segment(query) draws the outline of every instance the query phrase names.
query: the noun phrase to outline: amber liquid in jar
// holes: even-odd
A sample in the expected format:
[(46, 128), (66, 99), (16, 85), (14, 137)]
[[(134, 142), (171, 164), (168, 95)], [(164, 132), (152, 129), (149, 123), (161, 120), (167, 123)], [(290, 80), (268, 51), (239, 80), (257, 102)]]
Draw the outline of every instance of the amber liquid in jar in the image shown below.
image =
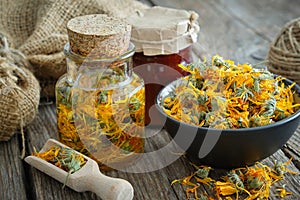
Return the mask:
[(145, 85), (146, 102), (145, 109), (145, 124), (153, 126), (161, 126), (162, 124), (154, 104), (155, 104), (155, 100), (160, 90), (169, 83), (183, 76), (189, 75), (188, 73), (179, 68), (177, 64), (184, 64), (192, 62), (192, 58), (191, 47), (187, 47), (187, 48), (180, 50), (179, 53), (175, 54), (164, 55), (146, 56), (141, 52), (137, 53), (133, 56), (133, 61), (134, 71), (144, 79)]

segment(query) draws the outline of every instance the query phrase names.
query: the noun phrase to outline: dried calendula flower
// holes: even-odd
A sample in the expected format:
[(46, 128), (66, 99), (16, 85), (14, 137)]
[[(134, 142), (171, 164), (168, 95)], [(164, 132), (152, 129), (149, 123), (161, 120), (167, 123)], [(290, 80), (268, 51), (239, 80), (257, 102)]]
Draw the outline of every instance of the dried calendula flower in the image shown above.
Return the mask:
[(231, 129), (255, 127), (267, 125), (278, 121), (288, 117), (299, 109), (300, 103), (295, 101), (294, 97), (295, 91), (292, 90), (295, 84), (286, 85), (283, 77), (275, 76), (267, 70), (254, 68), (248, 64), (235, 64), (230, 60), (225, 60), (221, 57), (217, 55), (212, 58), (211, 63), (205, 61), (196, 63), (192, 63), (185, 66), (180, 64), (179, 67), (191, 74), (182, 78), (180, 82), (174, 89), (172, 93), (163, 100), (163, 105), (165, 113), (178, 120), (189, 124), (220, 129)]
[(233, 183), (229, 182), (227, 182), (217, 181), (215, 184), (215, 190), (218, 197), (218, 199), (220, 199), (220, 195), (224, 196), (233, 195), (231, 194), (236, 194), (236, 199), (238, 199), (238, 195), (239, 191), (235, 186)]
[(291, 157), (288, 161), (283, 163), (279, 161), (275, 160), (274, 168), (273, 169), (275, 173), (278, 177), (279, 180), (282, 176), (283, 177), (284, 174), (288, 172), (289, 173), (293, 174), (297, 174), (297, 172), (294, 172), (288, 169), (287, 166), (291, 163), (292, 159)]
[(179, 183), (187, 187), (186, 189), (186, 193), (187, 199), (194, 199), (192, 198), (199, 199), (207, 199), (209, 200), (214, 198), (210, 197), (206, 194), (198, 194), (197, 189), (202, 185), (200, 184), (204, 184), (210, 187), (215, 182), (212, 178), (208, 177), (211, 169), (211, 167), (207, 166), (197, 166), (193, 164), (192, 164), (196, 170), (196, 171), (189, 176), (185, 177), (181, 179), (177, 179), (173, 181), (172, 181), (171, 185), (176, 184), (174, 183)]
[(70, 174), (71, 174), (79, 170), (86, 163), (86, 159), (81, 155), (75, 152), (75, 150), (68, 148), (53, 146), (47, 150), (43, 152), (34, 152), (33, 155), (42, 159), (68, 172), (68, 175), (64, 184), (63, 187), (66, 185)]
[[(187, 199), (219, 199), (217, 200), (226, 199), (239, 199), (241, 198), (246, 200), (263, 199), (268, 199), (270, 195), (270, 191), (273, 184), (284, 178), (285, 173), (297, 174), (286, 167), (291, 163), (291, 159), (286, 162), (282, 163), (276, 162), (272, 168), (259, 162), (254, 165), (250, 167), (246, 167), (242, 168), (234, 169), (230, 171), (224, 176), (216, 180), (209, 177), (209, 172), (211, 168), (208, 166), (197, 166), (193, 164), (191, 165), (195, 167), (195, 172), (188, 176), (183, 178), (174, 180), (171, 184), (179, 183), (185, 187), (185, 190)], [(277, 188), (277, 197), (283, 198), (288, 195), (292, 195), (292, 193), (285, 190), (285, 185)], [(204, 185), (209, 187), (207, 188), (211, 190), (210, 195), (201, 193), (199, 188)], [(278, 168), (280, 168), (280, 176), (278, 173)]]
[(282, 186), (277, 188), (276, 190), (278, 193), (278, 195), (277, 196), (281, 198), (284, 198), (288, 195), (294, 194), (291, 192), (286, 191), (285, 186), (286, 185), (282, 185)]

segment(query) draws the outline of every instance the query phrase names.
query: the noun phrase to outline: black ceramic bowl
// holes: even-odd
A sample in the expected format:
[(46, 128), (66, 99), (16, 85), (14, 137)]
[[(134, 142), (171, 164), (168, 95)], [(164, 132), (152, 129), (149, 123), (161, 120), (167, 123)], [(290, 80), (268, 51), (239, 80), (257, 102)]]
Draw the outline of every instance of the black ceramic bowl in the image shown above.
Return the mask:
[[(300, 120), (300, 109), (295, 113), (289, 117), (275, 123), (268, 125), (259, 127), (236, 129), (228, 129), (224, 130), (201, 127), (188, 124), (179, 121), (169, 116), (163, 111), (162, 104), (163, 99), (171, 92), (173, 91), (175, 85), (178, 85), (179, 80), (174, 81), (162, 89), (158, 95), (156, 101), (156, 106), (160, 114), (161, 120), (165, 121), (164, 127), (173, 139), (182, 149), (186, 151), (188, 157), (194, 162), (198, 164), (204, 164), (219, 168), (227, 168), (240, 167), (253, 164), (257, 161), (261, 160), (271, 155), (282, 147), (290, 138), (298, 127)], [(300, 87), (296, 84), (292, 89), (300, 96)], [(293, 82), (289, 80), (285, 80), (285, 84), (289, 85)]]

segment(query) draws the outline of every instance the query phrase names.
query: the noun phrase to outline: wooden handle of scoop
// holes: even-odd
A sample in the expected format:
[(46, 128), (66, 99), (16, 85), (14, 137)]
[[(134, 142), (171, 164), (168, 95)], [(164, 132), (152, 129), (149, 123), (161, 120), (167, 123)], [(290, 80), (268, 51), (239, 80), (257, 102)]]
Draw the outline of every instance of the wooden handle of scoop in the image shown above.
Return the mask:
[(87, 175), (86, 180), (88, 184), (86, 189), (90, 191), (95, 193), (104, 200), (132, 200), (134, 195), (134, 191), (132, 185), (127, 181), (123, 179), (108, 177), (99, 172), (100, 173), (91, 173), (88, 177)]
[(132, 185), (127, 181), (123, 179), (108, 177), (100, 172), (98, 164), (93, 160), (87, 157), (88, 162), (78, 171), (71, 175), (70, 179), (69, 186), (77, 191), (81, 192), (86, 191), (90, 191), (95, 193), (104, 200), (132, 200), (134, 195), (134, 191)]

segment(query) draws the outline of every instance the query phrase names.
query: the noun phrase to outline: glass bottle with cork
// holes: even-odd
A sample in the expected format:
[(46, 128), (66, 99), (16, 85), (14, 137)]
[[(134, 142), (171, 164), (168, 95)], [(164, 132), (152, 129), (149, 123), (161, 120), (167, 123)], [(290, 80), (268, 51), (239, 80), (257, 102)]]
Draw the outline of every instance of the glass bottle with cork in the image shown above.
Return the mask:
[(58, 81), (56, 85), (57, 122), (60, 141), (76, 150), (85, 154), (99, 162), (101, 169), (118, 168), (128, 164), (137, 158), (139, 154), (144, 151), (144, 125), (145, 103), (145, 92), (144, 83), (142, 79), (132, 71), (132, 57), (134, 54), (134, 45), (130, 42), (131, 26), (122, 20), (98, 14), (99, 15), (89, 15), (77, 17), (70, 20), (67, 25), (69, 41), (65, 46), (64, 51), (66, 56), (67, 68), (67, 74), (63, 75)]
[(162, 123), (158, 117), (154, 105), (157, 94), (164, 86), (180, 77), (187, 75), (187, 73), (179, 68), (177, 64), (184, 64), (193, 62), (191, 47), (197, 40), (198, 33), (200, 28), (197, 22), (198, 14), (192, 11), (181, 10), (156, 6), (145, 10), (139, 11), (130, 16), (126, 19), (132, 26), (132, 31), (131, 40), (135, 46), (135, 54), (133, 57), (134, 67), (134, 71), (144, 79), (146, 88), (146, 123), (150, 126), (158, 126)]

